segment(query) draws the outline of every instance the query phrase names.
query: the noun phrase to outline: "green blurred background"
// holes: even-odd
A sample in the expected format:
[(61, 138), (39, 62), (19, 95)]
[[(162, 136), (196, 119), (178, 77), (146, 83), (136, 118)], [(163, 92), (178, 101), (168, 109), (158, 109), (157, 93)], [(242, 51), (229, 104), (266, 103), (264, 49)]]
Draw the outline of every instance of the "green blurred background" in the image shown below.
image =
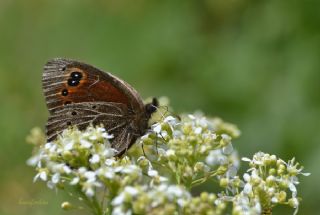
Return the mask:
[[(26, 166), (25, 162), (31, 154), (32, 147), (25, 143), (25, 137), (33, 126), (43, 126), (48, 115), (41, 89), (41, 75), (43, 66), (47, 60), (56, 57), (66, 57), (81, 60), (113, 73), (127, 81), (137, 89), (144, 98), (152, 96), (168, 96), (176, 112), (202, 110), (208, 115), (219, 116), (228, 121), (237, 124), (242, 131), (242, 137), (234, 143), (241, 156), (251, 157), (254, 152), (263, 151), (276, 154), (287, 160), (294, 156), (306, 167), (306, 172), (312, 172), (311, 177), (302, 178), (299, 193), (303, 198), (300, 214), (314, 214), (319, 210), (320, 176), (320, 95), (320, 0), (203, 0), (180, 0), (115, 0), (111, 1), (67, 0), (0, 0), (0, 148), (0, 214), (76, 214), (63, 212), (58, 206), (69, 197), (47, 189), (44, 183), (31, 183), (35, 172), (32, 168)], [(21, 200), (45, 200), (47, 204), (30, 206), (22, 205)], [(287, 214), (293, 210), (284, 210)]]

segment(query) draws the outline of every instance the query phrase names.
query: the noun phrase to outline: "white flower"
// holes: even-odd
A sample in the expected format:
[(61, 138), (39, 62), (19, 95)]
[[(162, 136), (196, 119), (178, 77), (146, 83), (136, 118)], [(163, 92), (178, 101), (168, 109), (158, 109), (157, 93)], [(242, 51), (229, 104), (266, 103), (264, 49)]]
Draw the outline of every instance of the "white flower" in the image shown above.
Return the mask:
[(40, 163), (42, 162), (40, 162), (41, 160), (41, 155), (39, 154), (37, 154), (28, 159), (26, 163), (27, 163), (27, 165), (31, 166), (35, 166)]
[(94, 192), (94, 188), (97, 187), (101, 187), (102, 185), (102, 184), (94, 180), (88, 180), (84, 182), (82, 186), (82, 190), (84, 191), (87, 196), (91, 197), (95, 194)]
[(246, 183), (243, 189), (244, 194), (249, 195), (252, 191), (252, 185), (250, 183)]
[(126, 199), (126, 196), (134, 196), (138, 195), (139, 191), (135, 188), (131, 186), (126, 186), (128, 187), (125, 187), (124, 191), (120, 193), (121, 194), (117, 196), (117, 197), (113, 199), (112, 204), (113, 205), (115, 206), (120, 205), (124, 203)]
[(37, 181), (38, 177), (39, 178), (44, 181), (47, 181), (47, 172), (45, 170), (41, 170), (34, 178), (33, 182), (34, 180), (34, 182)]
[(114, 156), (116, 152), (116, 150), (111, 148), (106, 148), (105, 150), (104, 148), (103, 154), (102, 152), (103, 157), (108, 158), (110, 158)]
[(74, 177), (70, 183), (70, 185), (75, 185), (79, 183), (80, 179), (79, 177), (75, 177), (75, 179)]
[(56, 173), (52, 176), (51, 181), (55, 184), (57, 184), (59, 182), (60, 178), (60, 173)]
[(167, 157), (175, 156), (175, 151), (171, 149), (170, 149), (165, 152), (165, 153)]
[(127, 186), (126, 188), (125, 186), (124, 192), (128, 193), (129, 194), (132, 196), (134, 196), (138, 194), (139, 193), (137, 189), (131, 186)]
[(125, 210), (121, 207), (115, 207), (112, 211), (112, 215), (132, 215), (132, 211), (131, 210), (123, 211)]
[(114, 135), (113, 134), (109, 134), (105, 132), (104, 133), (103, 132), (101, 136), (106, 139), (110, 139), (114, 138)]
[(226, 155), (230, 155), (233, 151), (233, 147), (231, 143), (229, 143), (229, 144), (222, 148), (222, 153)]
[(155, 133), (159, 134), (162, 130), (162, 128), (161, 124), (158, 123), (154, 125), (153, 130)]
[(86, 177), (88, 181), (95, 181), (96, 179), (96, 173), (92, 171), (88, 171), (84, 173), (84, 177)]
[(90, 148), (92, 145), (92, 143), (84, 139), (81, 139), (80, 142), (81, 146), (85, 148)]
[(247, 158), (248, 157), (245, 157), (241, 158), (241, 160), (247, 162), (251, 162), (251, 159)]
[(190, 114), (188, 116), (191, 120), (195, 120), (196, 118), (194, 115)]
[(51, 142), (49, 142), (45, 144), (45, 149), (49, 151), (50, 152), (55, 152), (55, 151), (57, 147), (57, 145)]
[(295, 185), (293, 184), (295, 183), (289, 182), (289, 189), (292, 193), (292, 197), (296, 197), (297, 195), (297, 190)]
[(112, 205), (115, 206), (120, 205), (124, 202), (125, 196), (125, 195), (126, 194), (122, 193), (116, 197), (112, 200)]
[(148, 170), (148, 176), (153, 177), (157, 177), (158, 176), (158, 172), (155, 170), (152, 169)]
[(273, 196), (275, 197), (272, 197), (271, 202), (274, 203), (278, 203), (279, 202), (277, 197)]
[(104, 174), (105, 177), (109, 179), (111, 179), (115, 177), (115, 176), (114, 172), (110, 171), (106, 171)]
[(235, 177), (238, 171), (238, 168), (234, 165), (230, 165), (228, 168), (228, 169), (226, 173), (227, 178), (231, 178)]
[(218, 165), (224, 165), (228, 163), (228, 160), (226, 156), (222, 154), (220, 149), (216, 149), (218, 150), (211, 150), (209, 154), (206, 158), (206, 163), (209, 165), (213, 165), (211, 166)]
[(98, 154), (94, 154), (89, 160), (90, 163), (94, 164), (99, 162), (100, 160), (100, 156)]
[(172, 185), (167, 188), (167, 192), (169, 195), (169, 197), (173, 196), (178, 197), (182, 197), (184, 193), (183, 192), (181, 188), (177, 186)]
[(197, 127), (194, 131), (195, 134), (200, 134), (202, 131), (202, 127)]
[(136, 173), (140, 174), (141, 172), (141, 170), (138, 166), (134, 165), (127, 165), (123, 167), (120, 171), (123, 173), (129, 174)]
[(115, 164), (115, 162), (114, 158), (109, 158), (111, 159), (107, 159), (106, 158), (105, 163), (107, 166), (113, 166), (111, 165)]
[(69, 151), (73, 148), (74, 142), (75, 141), (71, 141), (69, 142), (64, 146), (64, 150), (67, 151)]

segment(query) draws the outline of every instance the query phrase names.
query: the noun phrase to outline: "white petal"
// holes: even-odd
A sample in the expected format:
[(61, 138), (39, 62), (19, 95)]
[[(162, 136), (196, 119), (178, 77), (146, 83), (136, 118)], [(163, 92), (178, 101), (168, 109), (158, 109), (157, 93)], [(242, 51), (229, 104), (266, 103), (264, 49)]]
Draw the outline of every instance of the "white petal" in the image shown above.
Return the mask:
[(310, 173), (299, 173), (305, 176), (310, 176), (312, 174)]
[(164, 121), (164, 122), (175, 121), (176, 120), (173, 116), (169, 116), (165, 118)]
[(86, 140), (82, 139), (80, 141), (82, 147), (86, 148), (90, 148), (92, 145), (92, 143)]
[(93, 188), (89, 187), (90, 188), (87, 188), (85, 192), (87, 196), (92, 197), (94, 195), (94, 191)]
[(240, 160), (247, 162), (251, 162), (251, 159), (244, 157)]
[(74, 185), (79, 184), (77, 183), (81, 180), (80, 179), (79, 177), (75, 177), (75, 179), (74, 177), (70, 183), (70, 185)]
[(107, 171), (104, 175), (106, 178), (111, 179), (115, 177), (115, 174), (113, 172), (109, 171)]
[(202, 128), (201, 127), (197, 127), (194, 131), (195, 134), (200, 134), (202, 132)]
[(91, 140), (96, 140), (97, 139), (97, 135), (93, 135), (88, 138)]
[(222, 150), (223, 154), (228, 155), (230, 155), (233, 151), (233, 146), (230, 142), (228, 145), (222, 148)]
[(138, 194), (139, 193), (137, 189), (133, 187), (129, 186), (125, 187), (125, 191), (124, 189), (125, 192), (131, 194), (129, 195), (134, 196)]
[(66, 165), (63, 166), (63, 170), (66, 174), (70, 174), (72, 171), (70, 167)]
[(153, 131), (157, 133), (160, 133), (162, 128), (161, 124), (159, 124), (153, 128)]
[(272, 197), (272, 200), (271, 198), (272, 203), (278, 203), (278, 199), (276, 197)]
[(155, 170), (149, 170), (148, 172), (148, 176), (153, 177), (154, 177), (158, 176), (158, 172)]
[(88, 171), (84, 173), (84, 176), (89, 180), (95, 180), (96, 174), (96, 173), (92, 171)]
[(104, 133), (103, 132), (102, 137), (103, 137), (107, 139), (111, 139), (115, 137), (114, 136), (113, 134), (108, 135), (110, 134)]
[(32, 166), (36, 166), (40, 160), (40, 155), (36, 155), (32, 157), (27, 160), (27, 165)]
[(54, 184), (58, 183), (60, 179), (60, 174), (59, 173), (55, 173), (52, 177), (51, 180)]
[(236, 176), (238, 169), (237, 167), (232, 165), (232, 166), (229, 167), (227, 173), (226, 174), (228, 178), (234, 178), (232, 177)]
[(92, 157), (92, 158), (89, 159), (89, 162), (93, 164), (98, 163), (100, 160), (100, 156), (96, 154), (95, 153)]
[(194, 115), (190, 114), (189, 113), (188, 117), (193, 120), (196, 119)]
[(297, 191), (296, 187), (293, 183), (289, 183), (289, 188), (292, 193), (292, 196), (295, 197), (296, 197)]
[(252, 187), (250, 183), (246, 183), (243, 189), (243, 192), (248, 195), (249, 194), (252, 192)]
[(106, 165), (109, 166), (113, 165), (115, 162), (115, 160), (113, 159), (106, 159), (105, 162)]
[(112, 205), (116, 206), (114, 205), (121, 205), (123, 202), (125, 198), (124, 193), (121, 193), (121, 194), (117, 196), (117, 197), (113, 199), (112, 204)]
[(47, 179), (47, 173), (44, 171), (43, 170), (40, 174), (40, 179), (42, 179), (44, 181), (48, 180)]
[(64, 150), (69, 151), (73, 148), (74, 142), (72, 141), (68, 143), (64, 146)]

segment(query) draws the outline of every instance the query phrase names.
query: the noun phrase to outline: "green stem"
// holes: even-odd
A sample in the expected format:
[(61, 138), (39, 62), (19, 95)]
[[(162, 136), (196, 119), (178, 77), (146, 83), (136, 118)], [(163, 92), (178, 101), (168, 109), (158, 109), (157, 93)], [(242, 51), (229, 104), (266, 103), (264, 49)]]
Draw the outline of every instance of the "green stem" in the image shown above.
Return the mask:
[(98, 215), (103, 215), (103, 213), (102, 209), (99, 204), (96, 198), (97, 197), (94, 197), (91, 199), (87, 197), (85, 193), (84, 194), (80, 187), (78, 187), (78, 191), (81, 196), (84, 200), (84, 201), (89, 208), (91, 209), (93, 214)]
[(215, 171), (210, 172), (209, 176), (205, 176), (201, 178), (195, 180), (191, 183), (191, 187), (193, 187), (201, 184), (208, 180), (208, 178), (210, 178), (217, 175), (218, 173), (219, 172), (215, 170)]

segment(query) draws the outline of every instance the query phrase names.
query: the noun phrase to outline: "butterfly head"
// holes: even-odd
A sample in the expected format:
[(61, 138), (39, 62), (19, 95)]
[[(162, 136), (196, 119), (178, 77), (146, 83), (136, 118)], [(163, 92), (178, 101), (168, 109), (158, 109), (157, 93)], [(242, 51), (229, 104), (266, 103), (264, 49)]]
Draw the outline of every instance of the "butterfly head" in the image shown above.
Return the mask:
[(157, 99), (155, 98), (153, 98), (151, 103), (147, 103), (145, 106), (146, 113), (148, 118), (150, 118), (153, 112), (154, 113), (156, 111), (159, 106), (159, 103)]

